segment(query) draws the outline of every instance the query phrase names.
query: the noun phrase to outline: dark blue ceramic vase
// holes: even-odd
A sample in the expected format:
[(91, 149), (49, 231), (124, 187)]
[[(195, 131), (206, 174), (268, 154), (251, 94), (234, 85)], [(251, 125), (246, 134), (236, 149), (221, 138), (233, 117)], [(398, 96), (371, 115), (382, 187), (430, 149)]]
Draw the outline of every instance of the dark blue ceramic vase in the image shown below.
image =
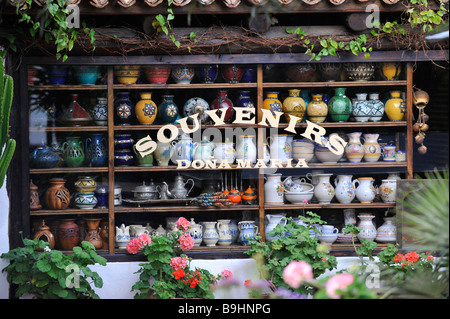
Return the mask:
[(162, 123), (166, 124), (173, 123), (177, 120), (179, 114), (179, 110), (178, 107), (173, 100), (174, 96), (172, 95), (163, 95), (163, 101), (158, 107), (158, 116)]
[(65, 84), (67, 79), (68, 73), (68, 69), (66, 66), (62, 66), (54, 65), (55, 66), (50, 66), (48, 69), (48, 83), (52, 85), (60, 85)]
[(118, 93), (118, 97), (114, 104), (117, 123), (117, 124), (122, 125), (127, 125), (131, 124), (132, 118), (133, 120), (134, 110), (134, 106), (130, 99), (129, 98), (129, 93), (127, 92), (120, 92), (122, 93)]
[(241, 81), (247, 83), (251, 83), (256, 82), (256, 69), (253, 67), (245, 67)]
[(197, 77), (200, 83), (214, 83), (217, 77), (218, 73), (218, 65), (204, 65), (206, 66), (199, 67), (196, 72)]
[(239, 96), (235, 103), (235, 106), (238, 107), (244, 107), (251, 108), (255, 107), (253, 102), (250, 96), (250, 91), (241, 91)]

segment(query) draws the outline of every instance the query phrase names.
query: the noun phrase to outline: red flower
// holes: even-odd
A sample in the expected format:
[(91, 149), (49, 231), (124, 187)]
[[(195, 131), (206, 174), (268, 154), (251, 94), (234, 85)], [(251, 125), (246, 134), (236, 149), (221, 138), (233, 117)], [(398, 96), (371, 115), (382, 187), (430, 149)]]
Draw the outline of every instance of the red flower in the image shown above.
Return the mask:
[(245, 280), (244, 285), (246, 287), (248, 287), (251, 283), (253, 281), (249, 280)]
[(180, 248), (184, 251), (191, 250), (194, 245), (194, 240), (189, 233), (185, 233), (181, 235), (178, 240), (180, 243)]
[(404, 255), (400, 254), (398, 254), (394, 256), (394, 262), (404, 261), (406, 260)]
[(171, 257), (170, 265), (174, 270), (183, 269), (185, 269), (187, 265), (187, 262), (188, 258), (178, 257), (173, 257), (172, 259)]
[(174, 278), (177, 279), (177, 280), (184, 277), (185, 275), (185, 273), (183, 269), (177, 269), (179, 270), (174, 270), (172, 274), (176, 277)]
[(418, 261), (420, 257), (416, 252), (411, 252), (407, 254), (406, 253), (405, 257), (408, 262), (413, 263), (414, 263)]

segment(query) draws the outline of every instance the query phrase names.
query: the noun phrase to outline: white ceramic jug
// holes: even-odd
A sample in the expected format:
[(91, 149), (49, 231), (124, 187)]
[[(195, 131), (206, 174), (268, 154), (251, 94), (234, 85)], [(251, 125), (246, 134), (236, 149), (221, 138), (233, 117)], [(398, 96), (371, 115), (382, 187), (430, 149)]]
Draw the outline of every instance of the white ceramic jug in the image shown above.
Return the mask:
[[(266, 140), (269, 145), (270, 155), (271, 160), (278, 160), (280, 164), (281, 163), (285, 164), (286, 163), (288, 158), (292, 158), (292, 146), (287, 144), (288, 135), (286, 134), (276, 134), (272, 136), (268, 136)], [(272, 139), (272, 143), (269, 144), (269, 139)]]
[(284, 192), (283, 184), (281, 180), (282, 173), (277, 173), (275, 174), (267, 174), (267, 180), (264, 186), (264, 197), (265, 205), (279, 205), (284, 204)]
[[(374, 181), (375, 180), (371, 177), (361, 177), (355, 180), (354, 179), (353, 184), (356, 189), (355, 195), (359, 202), (364, 203), (372, 203), (376, 195), (376, 191), (373, 185)], [(358, 184), (357, 188), (356, 184)]]
[(333, 174), (318, 174), (317, 177), (318, 178), (318, 182), (314, 190), (314, 194), (316, 198), (320, 204), (329, 204), (335, 195), (335, 190), (333, 186), (332, 186), (330, 182), (330, 178)]
[(216, 229), (217, 228), (219, 238), (218, 241), (218, 245), (222, 246), (226, 246), (231, 245), (232, 241), (232, 235), (230, 227), (230, 220), (228, 219), (221, 219), (217, 221)]
[(335, 194), (336, 198), (340, 203), (344, 204), (348, 204), (352, 202), (352, 201), (355, 197), (355, 188), (353, 184), (352, 183), (352, 175), (339, 175), (335, 178), (334, 182), (335, 188)]
[(257, 149), (255, 144), (253, 140), (254, 136), (255, 135), (241, 135), (239, 141), (239, 143), (237, 143), (236, 152), (236, 159), (239, 160), (247, 160), (251, 163), (256, 163), (257, 155)]
[(116, 233), (115, 240), (116, 246), (120, 249), (124, 249), (127, 247), (128, 243), (130, 240), (130, 232), (129, 234), (130, 227), (123, 224), (121, 224), (120, 228), (116, 226)]
[(216, 245), (219, 239), (219, 235), (216, 229), (216, 222), (203, 222), (204, 226), (205, 226), (203, 236), (203, 242), (207, 245), (205, 246), (211, 247)]
[(271, 231), (279, 224), (284, 225), (286, 225), (287, 221), (284, 215), (280, 214), (267, 214), (266, 217), (268, 221), (268, 223), (265, 227), (265, 239), (270, 242), (276, 238), (278, 238), (275, 236), (273, 237), (267, 234)]

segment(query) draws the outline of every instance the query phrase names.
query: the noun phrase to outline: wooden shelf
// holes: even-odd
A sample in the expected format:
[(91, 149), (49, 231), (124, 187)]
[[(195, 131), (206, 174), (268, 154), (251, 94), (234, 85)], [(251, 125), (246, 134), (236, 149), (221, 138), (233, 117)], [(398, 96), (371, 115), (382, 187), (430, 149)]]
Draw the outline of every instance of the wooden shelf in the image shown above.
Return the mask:
[[(380, 121), (378, 122), (330, 122), (316, 123), (320, 126), (326, 128), (359, 128), (382, 127), (407, 127), (407, 121)], [(290, 123), (280, 123), (278, 128), (287, 128)], [(295, 127), (307, 127), (307, 123), (297, 123)]]
[(167, 89), (225, 89), (229, 90), (234, 89), (248, 89), (257, 87), (257, 83), (207, 83), (209, 84), (201, 83), (191, 83), (189, 84), (114, 84), (112, 89), (119, 90), (144, 90)]
[(346, 87), (368, 87), (381, 86), (379, 87), (388, 86), (403, 86), (407, 85), (407, 80), (397, 80), (395, 81), (346, 81), (324, 82), (267, 82), (263, 83), (263, 88), (308, 88), (323, 88)]
[(72, 126), (70, 127), (30, 127), (30, 132), (107, 132), (109, 127), (105, 126)]
[(30, 169), (30, 174), (51, 174), (62, 173), (66, 174), (73, 173), (85, 173), (83, 174), (95, 173), (108, 172), (108, 167), (79, 167), (75, 168), (69, 167), (58, 167), (54, 168), (48, 168), (44, 169), (36, 168)]
[(69, 209), (59, 210), (42, 209), (38, 210), (30, 210), (30, 215), (33, 216), (40, 216), (53, 215), (57, 216), (62, 215), (83, 214), (108, 214), (108, 208), (102, 209), (95, 208), (91, 209), (85, 209), (71, 208), (67, 208)]
[[(167, 124), (162, 125), (158, 124), (153, 125), (153, 124), (150, 125), (115, 125), (114, 127), (114, 131), (137, 131), (154, 130), (158, 130)], [(217, 126), (210, 124), (205, 125), (205, 124), (200, 126), (200, 129), (214, 128), (223, 129), (227, 129), (242, 128), (243, 126), (242, 124), (235, 124), (217, 125)], [(248, 124), (244, 126), (247, 128), (254, 128), (263, 127), (256, 124)], [(178, 124), (173, 124), (180, 128), (182, 127)], [(188, 124), (189, 128), (193, 128), (193, 126), (189, 125)]]
[(343, 204), (339, 203), (321, 204), (317, 204), (313, 203), (302, 205), (304, 204), (295, 204), (273, 205), (264, 205), (264, 210), (290, 210), (299, 209), (303, 210), (318, 209), (345, 209), (349, 208), (360, 209), (376, 209), (393, 208), (397, 207), (395, 203), (389, 203), (375, 202), (373, 203), (357, 203)]
[(44, 91), (42, 90), (49, 91), (78, 91), (103, 90), (107, 90), (107, 85), (72, 85), (68, 84), (68, 85), (64, 84), (66, 85), (43, 85), (37, 86), (29, 85), (28, 88), (31, 91)]
[(258, 205), (241, 205), (221, 207), (205, 207), (189, 205), (184, 206), (146, 206), (142, 207), (122, 206), (117, 206), (113, 209), (115, 213), (137, 213), (141, 212), (144, 213), (162, 212), (185, 211), (193, 212), (214, 211), (233, 211), (256, 210), (260, 209)]

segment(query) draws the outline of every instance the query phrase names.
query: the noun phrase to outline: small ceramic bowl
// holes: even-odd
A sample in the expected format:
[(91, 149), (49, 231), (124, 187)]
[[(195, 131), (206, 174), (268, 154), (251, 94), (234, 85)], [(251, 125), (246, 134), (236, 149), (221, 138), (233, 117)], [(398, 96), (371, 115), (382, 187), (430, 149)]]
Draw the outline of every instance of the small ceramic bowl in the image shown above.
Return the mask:
[(333, 244), (337, 239), (338, 238), (338, 234), (333, 234), (331, 235), (318, 235), (317, 237), (321, 243), (329, 245)]
[(293, 204), (304, 204), (304, 202), (302, 202), (306, 199), (309, 202), (312, 198), (314, 194), (313, 192), (287, 192), (286, 190), (285, 194), (284, 192), (286, 200)]

